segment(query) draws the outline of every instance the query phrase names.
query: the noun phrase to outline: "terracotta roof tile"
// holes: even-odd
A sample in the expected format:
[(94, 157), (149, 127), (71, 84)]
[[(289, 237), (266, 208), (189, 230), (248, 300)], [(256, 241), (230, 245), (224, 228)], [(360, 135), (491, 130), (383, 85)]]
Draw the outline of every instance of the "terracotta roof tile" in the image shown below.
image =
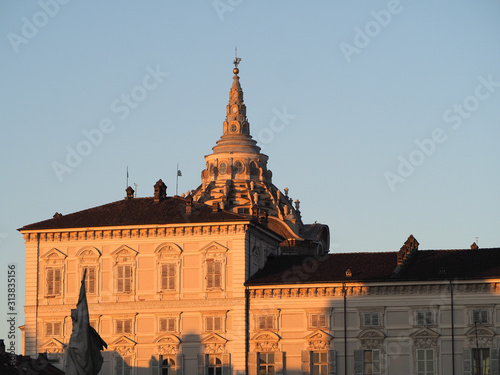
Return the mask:
[(247, 221), (249, 217), (226, 211), (213, 212), (210, 206), (193, 202), (192, 214), (186, 214), (186, 199), (179, 197), (168, 197), (164, 200), (156, 203), (153, 198), (135, 198), (128, 200), (122, 200), (96, 207), (65, 215), (24, 226), (18, 230), (31, 230), (100, 227), (135, 225), (172, 224), (236, 221)]
[[(409, 263), (397, 275), (393, 274), (397, 264), (397, 252), (357, 253), (348, 253), (330, 254), (316, 259), (311, 256), (285, 256), (269, 258), (264, 268), (257, 272), (247, 284), (252, 285), (289, 284), (331, 282), (393, 282), (398, 280), (403, 281), (425, 281), (436, 280), (496, 278), (500, 277), (500, 248), (488, 248), (490, 249), (464, 250), (432, 250), (418, 251)], [(351, 270), (352, 275), (347, 277), (346, 270)]]

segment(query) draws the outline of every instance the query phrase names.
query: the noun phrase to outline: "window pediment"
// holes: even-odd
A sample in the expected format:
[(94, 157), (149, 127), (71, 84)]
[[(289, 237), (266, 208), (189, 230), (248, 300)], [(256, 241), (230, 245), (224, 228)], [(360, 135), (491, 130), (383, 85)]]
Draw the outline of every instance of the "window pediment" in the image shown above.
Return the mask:
[(160, 258), (172, 256), (179, 257), (182, 253), (182, 248), (178, 245), (174, 243), (166, 242), (168, 243), (163, 243), (160, 245), (155, 249), (155, 253)]
[(93, 247), (85, 247), (81, 249), (76, 253), (76, 256), (80, 258), (81, 261), (96, 261), (102, 254), (97, 248)]
[(111, 253), (112, 256), (116, 258), (117, 261), (123, 261), (121, 262), (129, 261), (133, 260), (139, 252), (125, 245), (122, 245)]
[(47, 263), (60, 263), (64, 261), (67, 256), (66, 254), (55, 248), (53, 248), (47, 252), (40, 258), (44, 259)]
[(439, 337), (439, 333), (436, 332), (428, 328), (422, 328), (410, 334), (410, 336), (414, 339), (424, 339), (429, 338), (436, 339)]
[(215, 333), (213, 333), (206, 336), (203, 340), (202, 338), (201, 342), (204, 348), (204, 353), (211, 354), (217, 354), (224, 353), (225, 351), (225, 346), (228, 340), (221, 336)]
[(308, 350), (329, 350), (330, 346), (330, 342), (334, 337), (320, 329), (318, 329), (304, 337), (307, 340)]
[(385, 339), (385, 335), (382, 331), (374, 329), (368, 329), (361, 332), (358, 336), (361, 342), (361, 348), (370, 350), (373, 349), (377, 349), (381, 350), (383, 341)]
[(272, 331), (264, 331), (256, 334), (255, 334), (251, 340), (256, 342), (269, 341), (277, 342), (282, 339), (279, 335)]
[(228, 248), (214, 241), (201, 248), (199, 251), (207, 256), (213, 256), (218, 254), (223, 255), (228, 251)]
[(64, 344), (60, 341), (54, 338), (52, 338), (52, 339), (46, 342), (41, 346), (43, 350), (43, 352), (50, 353), (63, 353), (64, 351)]
[(120, 337), (108, 345), (114, 347), (120, 346), (123, 347), (134, 347), (137, 343), (133, 340), (125, 336), (122, 336)]

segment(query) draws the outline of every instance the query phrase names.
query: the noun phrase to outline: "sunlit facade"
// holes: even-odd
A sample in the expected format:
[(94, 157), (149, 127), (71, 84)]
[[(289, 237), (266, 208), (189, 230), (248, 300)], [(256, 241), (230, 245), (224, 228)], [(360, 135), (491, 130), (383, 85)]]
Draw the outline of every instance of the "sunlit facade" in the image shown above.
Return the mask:
[(434, 375), (455, 374), (483, 374), (500, 375), (497, 333), (500, 329), (499, 293), (500, 289), (500, 249), (482, 249), (421, 251), (412, 235), (398, 252), (329, 254), (330, 233), (327, 225), (302, 223), (299, 200), (293, 201), (285, 187), (282, 191), (273, 185), (267, 159), (250, 134), (236, 60), (222, 136), (207, 157), (200, 187), (179, 196), (168, 196), (165, 184), (160, 179), (152, 189), (153, 197), (137, 198), (129, 186), (123, 200), (67, 215), (55, 214), (54, 218), (20, 228), (26, 243), (26, 299), (23, 353), (32, 356), (45, 351), (54, 365), (63, 369), (65, 361), (64, 351), (71, 333), (70, 311), (77, 303), (80, 281), (85, 270), (91, 324), (108, 344), (102, 374), (124, 375), (193, 374), (205, 375), (254, 374), (350, 374), (361, 375), (396, 374)]

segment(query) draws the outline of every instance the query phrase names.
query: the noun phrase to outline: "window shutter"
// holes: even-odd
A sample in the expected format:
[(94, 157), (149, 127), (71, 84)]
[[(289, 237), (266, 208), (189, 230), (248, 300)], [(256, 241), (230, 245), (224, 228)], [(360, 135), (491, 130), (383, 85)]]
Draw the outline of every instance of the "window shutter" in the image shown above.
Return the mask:
[(117, 320), (115, 324), (116, 324), (116, 333), (122, 333), (123, 330), (122, 325), (122, 321), (118, 320)]
[(248, 355), (248, 374), (251, 375), (258, 375), (258, 362), (257, 360), (259, 352), (249, 352)]
[(284, 373), (284, 352), (279, 351), (274, 353), (275, 363), (275, 374), (278, 375), (283, 375)]
[(486, 310), (482, 310), (481, 313), (481, 323), (486, 324), (488, 323), (488, 311)]
[(373, 313), (371, 314), (372, 316), (372, 325), (375, 326), (379, 326), (379, 314), (377, 313)]
[(177, 331), (176, 330), (176, 319), (174, 318), (169, 318), (168, 321), (168, 331), (173, 332)]
[(61, 330), (62, 326), (61, 322), (54, 322), (53, 325), (53, 335), (56, 336), (62, 336), (62, 334)]
[(206, 328), (205, 326), (206, 331), (212, 331), (213, 329), (213, 317), (207, 317), (205, 318)]
[(500, 349), (498, 348), (491, 348), (490, 351), (490, 369), (491, 375), (500, 375), (500, 362), (499, 364), (500, 358), (499, 359), (500, 354)]
[(214, 320), (214, 330), (222, 330), (222, 318), (220, 317), (215, 317)]
[(52, 336), (52, 323), (45, 323), (46, 336)]
[(470, 349), (463, 349), (463, 375), (472, 375), (472, 350)]
[(52, 268), (48, 268), (46, 271), (46, 279), (47, 295), (52, 295), (54, 294), (53, 289), (53, 270)]
[(212, 259), (208, 259), (207, 262), (207, 273), (206, 277), (207, 283), (207, 288), (211, 288), (210, 289), (214, 287), (213, 282), (214, 267), (214, 263)]
[(370, 326), (371, 324), (370, 314), (368, 313), (364, 313), (363, 316), (363, 325), (366, 326)]
[(130, 266), (125, 266), (125, 273), (124, 288), (124, 292), (128, 293), (131, 292), (132, 288), (132, 267)]
[(175, 290), (175, 284), (176, 272), (175, 265), (173, 264), (169, 264), (168, 285), (167, 289), (171, 290)]
[(335, 375), (337, 374), (336, 367), (336, 351), (334, 350), (328, 350), (327, 354), (328, 362), (328, 375)]
[(132, 333), (132, 321), (130, 320), (126, 320), (125, 323), (125, 327), (124, 331), (127, 333)]
[(88, 284), (88, 288), (87, 292), (92, 294), (96, 293), (96, 271), (95, 267), (88, 267), (87, 270)]
[(198, 375), (205, 375), (205, 368), (206, 355), (204, 354), (198, 354)]
[(119, 375), (123, 374), (123, 369), (124, 365), (123, 360), (118, 354), (115, 358), (115, 374)]
[(124, 291), (123, 285), (124, 275), (124, 267), (122, 266), (118, 266), (117, 269), (117, 292), (119, 292), (120, 293)]
[(151, 363), (151, 367), (152, 371), (151, 374), (154, 375), (160, 375), (161, 373), (159, 369), (159, 362), (161, 365), (162, 361), (162, 356), (160, 355), (158, 359), (154, 356), (152, 356)]
[(222, 263), (220, 262), (214, 262), (215, 270), (214, 268), (215, 273), (214, 278), (214, 287), (217, 288), (221, 288), (222, 284), (221, 275), (222, 277)]
[(431, 311), (427, 311), (425, 315), (425, 321), (426, 325), (432, 325), (434, 323), (433, 314)]
[(473, 313), (473, 323), (479, 323), (481, 322), (480, 317), (480, 311), (478, 310), (474, 310)]
[(258, 329), (261, 330), (265, 329), (265, 316), (258, 316)]
[(381, 351), (379, 350), (372, 350), (372, 357), (373, 369), (372, 371), (373, 375), (380, 375), (381, 373)]
[(54, 295), (60, 295), (61, 293), (61, 281), (62, 277), (61, 273), (61, 269), (54, 269)]
[(303, 350), (302, 353), (302, 371), (303, 375), (310, 375), (310, 370), (311, 352), (307, 350)]
[(274, 329), (275, 327), (275, 316), (273, 315), (270, 315), (266, 316), (266, 328), (269, 329)]
[(318, 328), (324, 327), (323, 328), (327, 327), (326, 318), (326, 314), (321, 314), (319, 315), (318, 316)]
[(230, 358), (230, 354), (228, 353), (226, 354), (222, 354), (222, 375), (230, 375), (231, 373)]
[(364, 350), (355, 350), (354, 353), (354, 375), (363, 375)]
[(176, 357), (176, 371), (175, 375), (182, 375), (183, 373), (183, 355), (181, 354), (177, 354)]
[(161, 269), (161, 289), (163, 290), (167, 289), (167, 266), (166, 264), (162, 264)]
[(417, 325), (422, 326), (420, 325), (424, 325), (424, 317), (422, 312), (417, 312)]

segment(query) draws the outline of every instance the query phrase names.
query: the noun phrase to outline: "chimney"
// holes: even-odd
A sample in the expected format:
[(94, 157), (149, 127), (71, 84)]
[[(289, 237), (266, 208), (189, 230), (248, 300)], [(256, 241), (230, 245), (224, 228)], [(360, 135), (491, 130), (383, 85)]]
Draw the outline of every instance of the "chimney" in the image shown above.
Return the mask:
[(479, 248), (476, 242), (473, 242), (470, 247), (472, 250), (476, 250), (479, 249)]
[(192, 196), (188, 190), (185, 200), (186, 204), (186, 214), (191, 214), (192, 210), (193, 197)]
[(129, 186), (126, 189), (126, 195), (125, 200), (129, 200), (133, 198), (134, 196), (134, 191), (135, 193), (134, 189)]
[(409, 261), (418, 250), (418, 246), (419, 244), (417, 240), (412, 236), (414, 235), (410, 235), (404, 244), (401, 248), (397, 255), (397, 263), (398, 267), (403, 265)]
[(163, 201), (166, 197), (166, 193), (167, 187), (163, 182), (160, 178), (154, 186), (154, 202), (157, 203)]

